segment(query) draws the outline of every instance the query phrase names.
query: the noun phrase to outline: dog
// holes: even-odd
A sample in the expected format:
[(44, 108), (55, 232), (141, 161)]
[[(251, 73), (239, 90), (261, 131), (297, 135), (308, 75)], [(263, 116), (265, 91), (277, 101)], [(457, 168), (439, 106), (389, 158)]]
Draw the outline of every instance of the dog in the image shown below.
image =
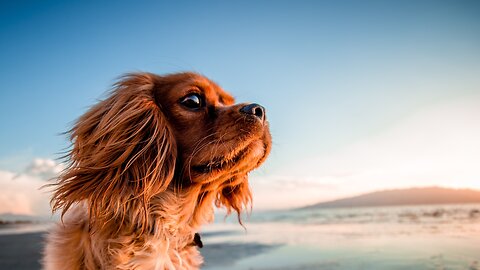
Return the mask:
[(53, 185), (52, 211), (61, 211), (62, 218), (48, 234), (43, 259), (43, 267), (48, 270), (70, 269), (198, 269), (204, 262), (197, 248), (202, 245), (198, 234), (201, 225), (213, 222), (214, 207), (225, 207), (228, 213), (236, 212), (240, 221), (240, 212), (250, 206), (252, 197), (248, 182), (248, 173), (265, 162), (271, 148), (271, 138), (264, 108), (257, 104), (235, 104), (234, 98), (214, 82), (197, 73), (187, 72), (160, 76), (150, 73), (136, 73), (123, 76), (104, 100), (100, 101), (79, 118), (68, 133), (73, 144), (66, 154), (67, 167)]

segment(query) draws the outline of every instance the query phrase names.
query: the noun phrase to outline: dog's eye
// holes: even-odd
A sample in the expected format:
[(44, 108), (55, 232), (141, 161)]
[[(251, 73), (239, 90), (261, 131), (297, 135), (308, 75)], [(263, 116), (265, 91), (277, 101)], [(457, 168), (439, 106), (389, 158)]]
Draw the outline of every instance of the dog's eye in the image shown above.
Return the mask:
[(203, 107), (204, 103), (204, 102), (201, 96), (197, 94), (190, 94), (183, 98), (180, 102), (183, 105), (191, 109), (197, 109)]

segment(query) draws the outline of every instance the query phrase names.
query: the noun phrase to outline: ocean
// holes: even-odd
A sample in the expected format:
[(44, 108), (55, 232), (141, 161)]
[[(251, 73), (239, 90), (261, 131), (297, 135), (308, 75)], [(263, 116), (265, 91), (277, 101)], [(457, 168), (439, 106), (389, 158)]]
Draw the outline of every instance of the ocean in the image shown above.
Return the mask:
[(219, 269), (270, 269), (364, 269), (368, 270), (381, 269), (461, 269), (476, 270), (480, 269), (480, 205), (442, 205), (329, 209), (311, 209), (254, 213), (245, 221), (245, 229), (230, 219), (224, 221), (220, 216), (215, 224), (207, 226), (202, 234), (206, 235), (204, 242), (206, 246), (228, 243), (233, 246), (246, 246), (247, 250), (237, 248), (240, 253), (235, 259), (227, 260), (221, 265), (209, 265), (208, 256), (204, 269), (214, 270)]

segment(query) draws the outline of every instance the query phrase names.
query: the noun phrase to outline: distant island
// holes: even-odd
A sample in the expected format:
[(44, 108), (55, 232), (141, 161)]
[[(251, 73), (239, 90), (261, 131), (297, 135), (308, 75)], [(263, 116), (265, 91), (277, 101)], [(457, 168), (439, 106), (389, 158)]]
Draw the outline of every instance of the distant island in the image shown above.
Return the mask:
[(469, 189), (456, 189), (436, 187), (427, 187), (423, 188), (398, 189), (378, 191), (352, 197), (325, 202), (323, 202), (300, 208), (301, 209), (328, 208), (368, 207), (381, 206), (421, 205), (444, 204), (455, 204), (480, 203), (480, 191)]

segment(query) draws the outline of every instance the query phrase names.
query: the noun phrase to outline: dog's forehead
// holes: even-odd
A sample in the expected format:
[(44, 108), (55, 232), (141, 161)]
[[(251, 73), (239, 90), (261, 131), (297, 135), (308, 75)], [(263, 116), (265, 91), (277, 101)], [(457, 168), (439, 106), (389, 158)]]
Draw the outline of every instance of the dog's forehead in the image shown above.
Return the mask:
[(234, 104), (235, 100), (233, 96), (232, 96), (216, 83), (212, 81), (206, 77), (198, 74), (194, 74), (191, 78), (194, 84), (203, 90), (204, 94), (206, 98), (212, 100), (216, 100), (221, 103), (225, 105), (230, 105)]

